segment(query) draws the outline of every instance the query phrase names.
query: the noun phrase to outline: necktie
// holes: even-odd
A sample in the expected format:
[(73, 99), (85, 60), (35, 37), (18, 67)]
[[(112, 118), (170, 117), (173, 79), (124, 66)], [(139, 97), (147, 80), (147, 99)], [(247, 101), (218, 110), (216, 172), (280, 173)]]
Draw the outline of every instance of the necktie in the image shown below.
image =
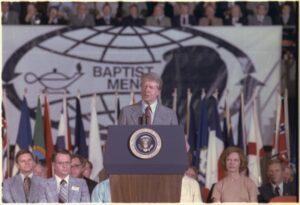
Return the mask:
[(184, 15), (182, 22), (183, 25), (186, 25), (187, 21), (186, 23), (186, 17)]
[(151, 107), (148, 105), (145, 110), (146, 124), (149, 125), (151, 124)]
[(61, 180), (60, 184), (59, 199), (59, 203), (63, 203), (67, 202), (67, 182), (65, 180)]
[(280, 189), (277, 185), (275, 188), (275, 196), (280, 196)]
[(157, 21), (157, 25), (160, 26), (160, 18), (158, 16)]
[(28, 176), (24, 178), (23, 186), (26, 199), (27, 203), (28, 201), (30, 192), (31, 180)]

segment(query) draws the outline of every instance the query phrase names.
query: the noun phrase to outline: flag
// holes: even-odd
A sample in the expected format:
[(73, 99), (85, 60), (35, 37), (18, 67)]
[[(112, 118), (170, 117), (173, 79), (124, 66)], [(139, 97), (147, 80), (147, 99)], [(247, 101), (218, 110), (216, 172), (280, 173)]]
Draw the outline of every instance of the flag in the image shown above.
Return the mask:
[[(191, 90), (189, 87), (187, 90), (187, 102), (186, 119), (186, 125), (185, 140), (187, 152), (189, 152), (190, 148), (189, 140), (190, 126), (190, 121), (191, 112), (193, 112), (191, 109), (191, 103), (192, 95)], [(194, 150), (195, 149), (191, 150), (194, 151)], [(192, 129), (194, 129), (193, 127)]]
[(33, 139), (33, 153), (38, 159), (39, 160), (45, 160), (45, 153), (46, 155), (45, 148), (45, 144), (44, 131), (42, 115), (40, 98), (38, 98), (38, 104), (36, 110), (35, 126), (34, 130)]
[(92, 99), (91, 106), (91, 113), (90, 124), (89, 143), (89, 160), (93, 165), (93, 169), (91, 175), (92, 180), (93, 179), (97, 179), (96, 178), (98, 174), (103, 168), (103, 157), (101, 145), (100, 135), (99, 130), (97, 117), (96, 102), (96, 95), (94, 95)]
[(44, 133), (46, 149), (46, 159), (47, 175), (48, 177), (52, 177), (52, 156), (54, 152), (53, 139), (52, 140), (51, 124), (51, 120), (50, 116), (48, 100), (47, 101), (47, 97), (45, 94), (44, 101)]
[(217, 100), (213, 95), (210, 99), (211, 113), (209, 116), (209, 124), (208, 122), (209, 130), (208, 152), (207, 155), (207, 165), (206, 176), (205, 187), (209, 189), (211, 189), (212, 185), (217, 182), (218, 182), (219, 178), (223, 177), (223, 174), (221, 166), (219, 164), (219, 158), (224, 149), (224, 141), (221, 129), (219, 116), (218, 109), (218, 104)]
[(80, 103), (80, 99), (78, 96), (76, 99), (76, 113), (75, 132), (75, 141), (74, 152), (80, 155), (85, 158), (88, 158), (88, 148), (87, 146), (85, 132), (83, 123), (82, 118), (81, 107)]
[(278, 158), (287, 163), (288, 163), (289, 160), (288, 157), (287, 140), (286, 133), (285, 127), (286, 129), (285, 114), (285, 104), (284, 99), (285, 98), (281, 99), (281, 96), (279, 96), (280, 100), (279, 101), (280, 106), (278, 107), (276, 119), (276, 127), (273, 142), (273, 150), (272, 154), (274, 155), (278, 155)]
[[(14, 156), (15, 156), (17, 152), (21, 149), (25, 149), (27, 150), (31, 149), (32, 143), (32, 133), (30, 121), (29, 111), (26, 98), (24, 95), (23, 100), (21, 106), (21, 116), (20, 118), (18, 131), (17, 135), (15, 151)], [(16, 166), (16, 164), (14, 164), (13, 171), (12, 175), (14, 176), (17, 173), (18, 169)]]
[(177, 111), (177, 88), (174, 88), (174, 90), (172, 94), (173, 98), (172, 110), (176, 113)]
[(244, 99), (243, 92), (241, 92), (240, 97), (240, 107), (239, 111), (238, 128), (238, 133), (237, 146), (245, 152), (246, 151), (245, 140), (245, 135), (246, 137), (245, 130), (245, 126), (244, 109)]
[[(9, 145), (7, 131), (7, 126), (6, 115), (4, 105), (4, 99), (3, 99), (2, 104), (2, 175), (3, 175), (2, 179), (9, 177)], [(2, 97), (5, 98), (5, 95)]]
[[(208, 138), (209, 134), (208, 127), (208, 118), (207, 101), (205, 97), (201, 97), (203, 98), (200, 101), (200, 112), (199, 125), (197, 130), (196, 147), (196, 154), (195, 161), (194, 161), (196, 168), (197, 166), (199, 171), (198, 180), (199, 180), (201, 185), (205, 187), (207, 164)], [(204, 91), (203, 94), (201, 95), (204, 95)]]
[(67, 104), (66, 97), (65, 94), (63, 98), (63, 102), (60, 119), (59, 123), (58, 134), (56, 141), (56, 148), (59, 149), (63, 149), (71, 151), (71, 141), (70, 130), (68, 121), (68, 117)]
[(130, 95), (130, 100), (129, 105), (135, 104), (136, 102), (135, 98), (135, 94), (134, 94), (133, 90), (131, 90)]
[(249, 177), (254, 181), (257, 186), (260, 186), (262, 181), (261, 180), (261, 176), (260, 159), (264, 154), (262, 140), (260, 130), (260, 128), (258, 124), (257, 114), (256, 101), (255, 103), (256, 91), (253, 95), (252, 100), (252, 113), (250, 121), (250, 127), (248, 132), (248, 136), (247, 153), (248, 161)]
[(230, 110), (228, 105), (227, 98), (227, 94), (225, 98), (225, 103), (223, 115), (223, 130), (224, 148), (226, 148), (232, 146), (234, 146), (233, 136), (231, 120)]
[(120, 109), (121, 111), (120, 106), (120, 101), (119, 96), (117, 90), (115, 93), (115, 125), (119, 124), (118, 123), (118, 119), (120, 114)]

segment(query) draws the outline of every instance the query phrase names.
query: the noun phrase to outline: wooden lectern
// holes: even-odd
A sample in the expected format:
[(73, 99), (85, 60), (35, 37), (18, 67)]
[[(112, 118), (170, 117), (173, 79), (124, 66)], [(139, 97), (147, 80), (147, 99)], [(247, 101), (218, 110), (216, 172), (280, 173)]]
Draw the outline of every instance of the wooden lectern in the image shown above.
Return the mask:
[[(181, 126), (161, 126), (157, 125), (145, 126), (111, 126), (108, 130), (108, 137), (106, 149), (104, 156), (104, 168), (110, 175), (109, 179), (110, 181), (112, 202), (139, 202), (143, 203), (150, 202), (179, 202), (181, 191), (181, 183), (183, 175), (188, 166), (188, 162), (183, 129)], [(144, 129), (144, 128), (152, 130), (159, 135), (161, 142), (160, 151), (154, 156), (148, 159), (141, 158), (135, 155), (135, 151), (131, 151), (135, 144), (132, 143), (135, 139), (146, 138), (142, 132), (137, 135), (134, 134)]]

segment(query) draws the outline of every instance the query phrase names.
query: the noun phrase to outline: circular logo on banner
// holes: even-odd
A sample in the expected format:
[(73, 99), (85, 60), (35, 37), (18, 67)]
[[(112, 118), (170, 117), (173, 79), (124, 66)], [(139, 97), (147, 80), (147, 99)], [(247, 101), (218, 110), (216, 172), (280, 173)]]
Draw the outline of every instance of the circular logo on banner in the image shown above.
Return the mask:
[(162, 144), (161, 139), (158, 133), (152, 129), (147, 128), (143, 128), (134, 132), (131, 136), (129, 140), (129, 147), (132, 153), (137, 157), (143, 159), (149, 159), (154, 157), (160, 152)]

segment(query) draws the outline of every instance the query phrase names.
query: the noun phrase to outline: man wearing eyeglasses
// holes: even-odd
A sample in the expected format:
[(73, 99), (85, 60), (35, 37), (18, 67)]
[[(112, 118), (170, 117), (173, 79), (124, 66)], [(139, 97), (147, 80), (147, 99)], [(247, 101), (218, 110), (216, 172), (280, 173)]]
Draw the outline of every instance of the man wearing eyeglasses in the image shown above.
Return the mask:
[(86, 161), (82, 156), (77, 154), (73, 154), (71, 157), (71, 171), (70, 175), (73, 177), (80, 178), (84, 179), (86, 181), (89, 191), (90, 195), (91, 195), (93, 190), (97, 184), (98, 183), (90, 179), (83, 176), (83, 173), (85, 169), (85, 165)]
[(54, 177), (47, 180), (46, 193), (45, 192), (47, 202), (72, 203), (77, 202), (90, 202), (90, 196), (86, 182), (82, 179), (77, 178), (70, 176), (71, 168), (71, 156), (69, 152), (65, 150), (59, 150), (52, 156), (52, 166), (54, 169)]

